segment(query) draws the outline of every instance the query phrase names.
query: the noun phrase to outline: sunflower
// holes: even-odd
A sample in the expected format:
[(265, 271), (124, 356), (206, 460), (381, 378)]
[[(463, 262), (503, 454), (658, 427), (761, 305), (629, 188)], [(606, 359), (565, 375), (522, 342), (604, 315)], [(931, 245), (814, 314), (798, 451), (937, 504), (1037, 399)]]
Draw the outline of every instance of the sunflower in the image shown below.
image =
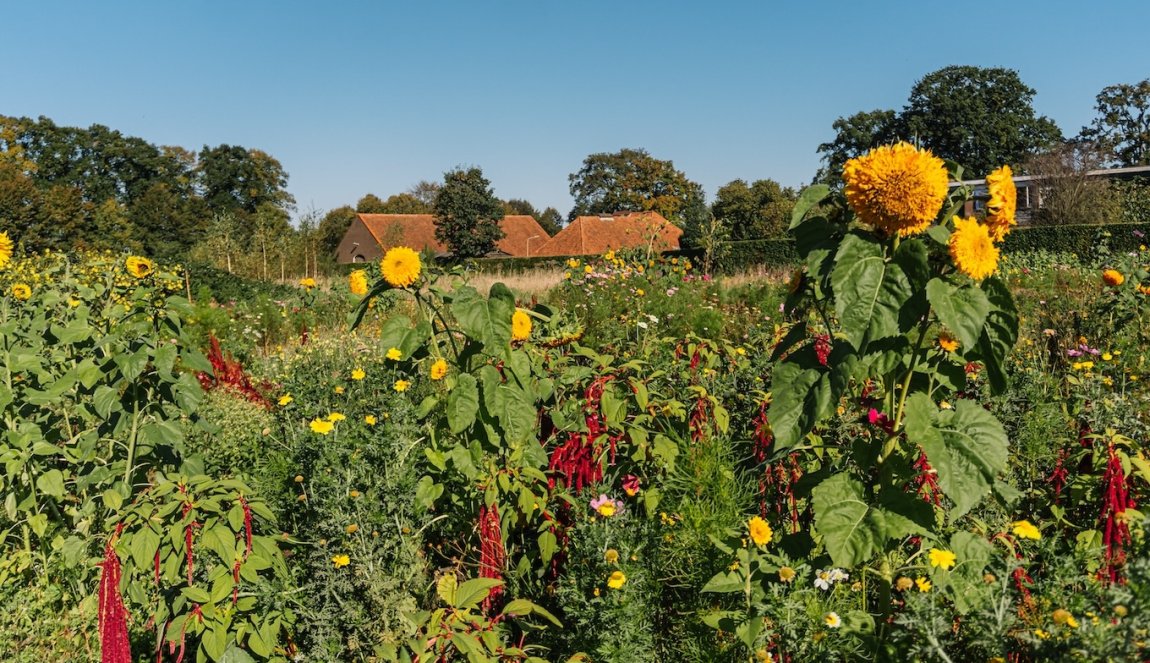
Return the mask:
[(352, 294), (359, 296), (364, 296), (367, 292), (367, 278), (364, 270), (353, 270), (349, 276), (349, 287)]
[(125, 261), (125, 265), (129, 273), (136, 278), (144, 278), (152, 274), (155, 270), (154, 263), (150, 260), (146, 258), (138, 256), (129, 256)]
[(1112, 269), (1108, 269), (1103, 271), (1102, 277), (1105, 284), (1112, 287), (1120, 286), (1125, 280), (1124, 275), (1119, 271)]
[(17, 283), (12, 285), (11, 290), (12, 296), (17, 299), (22, 301), (27, 300), (31, 297), (32, 292), (30, 286), (24, 283)]
[(436, 381), (443, 379), (446, 375), (448, 368), (446, 361), (441, 358), (435, 361), (431, 366), (429, 371), (431, 380)]
[(948, 176), (944, 162), (926, 150), (920, 150), (904, 141), (892, 146), (881, 146), (860, 157), (847, 161), (843, 170), (846, 198), (851, 207), (862, 221), (888, 233), (905, 237), (923, 232), (938, 215), (948, 191)]
[(952, 233), (949, 243), (950, 254), (957, 268), (972, 279), (981, 280), (992, 274), (996, 269), (999, 253), (991, 238), (989, 229), (973, 218), (964, 219), (956, 216), (954, 220), (956, 230)]
[(13, 243), (5, 231), (0, 234), (0, 268), (7, 266), (11, 259), (13, 252)]
[(308, 277), (300, 279), (299, 284), (300, 286), (308, 290), (316, 287), (316, 282), (314, 278)]
[(950, 333), (946, 331), (941, 331), (938, 336), (938, 344), (941, 349), (947, 352), (955, 352), (959, 347), (959, 341)]
[(752, 541), (758, 546), (763, 546), (768, 544), (772, 539), (773, 533), (768, 523), (759, 516), (755, 516), (748, 521), (748, 528)]
[(1005, 165), (986, 176), (986, 180), (988, 187), (989, 197), (986, 220), (992, 239), (996, 242), (1001, 242), (1016, 223), (1017, 192), (1010, 167)]
[(529, 315), (517, 309), (512, 316), (512, 339), (516, 341), (526, 341), (530, 336), (532, 328), (532, 321)]
[(418, 253), (411, 248), (399, 246), (389, 249), (384, 256), (381, 263), (381, 269), (383, 277), (388, 284), (397, 288), (405, 288), (410, 286), (418, 280), (421, 270), (421, 262)]

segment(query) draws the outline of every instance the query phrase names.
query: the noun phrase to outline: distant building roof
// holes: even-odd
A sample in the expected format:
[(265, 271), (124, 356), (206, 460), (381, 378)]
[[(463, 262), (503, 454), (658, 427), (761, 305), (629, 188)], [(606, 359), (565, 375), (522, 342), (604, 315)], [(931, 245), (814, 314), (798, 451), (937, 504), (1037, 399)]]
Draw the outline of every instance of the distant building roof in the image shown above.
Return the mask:
[[(337, 251), (337, 262), (344, 263), (378, 259), (387, 249), (397, 246), (405, 246), (421, 252), (430, 251), (438, 255), (445, 255), (450, 252), (447, 246), (437, 240), (435, 234), (435, 217), (431, 214), (365, 214), (361, 213), (348, 229)], [(551, 238), (533, 218), (527, 215), (506, 215), (499, 224), (506, 237), (496, 242), (496, 251), (509, 256), (522, 257), (536, 254), (536, 250)]]
[(538, 249), (532, 251), (532, 255), (545, 256), (588, 255), (600, 254), (612, 250), (635, 248), (663, 251), (678, 249), (682, 230), (654, 211), (647, 211), (583, 216), (578, 217)]

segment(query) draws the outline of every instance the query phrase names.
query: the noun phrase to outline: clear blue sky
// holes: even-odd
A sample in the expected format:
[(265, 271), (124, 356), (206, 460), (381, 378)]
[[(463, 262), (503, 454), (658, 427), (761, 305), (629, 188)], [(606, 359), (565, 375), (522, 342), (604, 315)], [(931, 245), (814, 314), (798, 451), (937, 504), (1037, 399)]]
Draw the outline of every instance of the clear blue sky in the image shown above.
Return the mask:
[(1094, 96), (1106, 85), (1150, 78), (1149, 1), (825, 2), (809, 0), (769, 2), (483, 1), (336, 2), (155, 0), (7, 2), (2, 8), (0, 114), (49, 118), (69, 127), (100, 123), (150, 142), (199, 149), (205, 145), (237, 144), (266, 151), (282, 162), (301, 211), (351, 204), (368, 191), (385, 198), (458, 165), (479, 165), (501, 198), (526, 198), (538, 207), (554, 206), (565, 214), (571, 206), (567, 178), (588, 154), (641, 146), (703, 184), (709, 197), (729, 180), (771, 178), (793, 187), (809, 181), (819, 165), (815, 147), (833, 137), (832, 121), (861, 110), (902, 107), (915, 80), (951, 64), (1011, 67), (1037, 92), (1033, 105), (1071, 136), (1092, 119)]

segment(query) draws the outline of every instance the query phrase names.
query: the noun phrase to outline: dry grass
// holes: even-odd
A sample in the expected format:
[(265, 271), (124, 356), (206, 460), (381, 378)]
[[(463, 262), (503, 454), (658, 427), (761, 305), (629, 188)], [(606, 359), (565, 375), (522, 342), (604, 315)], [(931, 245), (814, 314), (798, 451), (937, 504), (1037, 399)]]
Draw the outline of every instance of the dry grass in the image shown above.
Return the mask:
[(719, 278), (720, 283), (727, 288), (735, 287), (749, 284), (766, 282), (773, 283), (779, 283), (788, 282), (795, 268), (784, 266), (758, 266), (747, 270)]
[(481, 292), (487, 292), (494, 283), (501, 282), (513, 291), (519, 299), (529, 299), (533, 297), (545, 299), (546, 293), (563, 282), (564, 269), (556, 268), (551, 268), (504, 274), (498, 271), (479, 273), (470, 276), (469, 283)]

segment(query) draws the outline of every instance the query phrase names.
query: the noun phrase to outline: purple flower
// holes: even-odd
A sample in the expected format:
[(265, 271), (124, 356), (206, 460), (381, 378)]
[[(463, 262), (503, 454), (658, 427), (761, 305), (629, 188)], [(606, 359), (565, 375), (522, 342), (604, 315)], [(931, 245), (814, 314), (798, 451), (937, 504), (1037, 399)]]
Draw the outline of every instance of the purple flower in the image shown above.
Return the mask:
[(1138, 230), (1134, 230), (1133, 232), (1134, 236), (1135, 236), (1141, 239), (1145, 236), (1144, 232)]
[(1081, 351), (1074, 349), (1067, 350), (1067, 356), (1075, 358), (1080, 357), (1084, 354)]

